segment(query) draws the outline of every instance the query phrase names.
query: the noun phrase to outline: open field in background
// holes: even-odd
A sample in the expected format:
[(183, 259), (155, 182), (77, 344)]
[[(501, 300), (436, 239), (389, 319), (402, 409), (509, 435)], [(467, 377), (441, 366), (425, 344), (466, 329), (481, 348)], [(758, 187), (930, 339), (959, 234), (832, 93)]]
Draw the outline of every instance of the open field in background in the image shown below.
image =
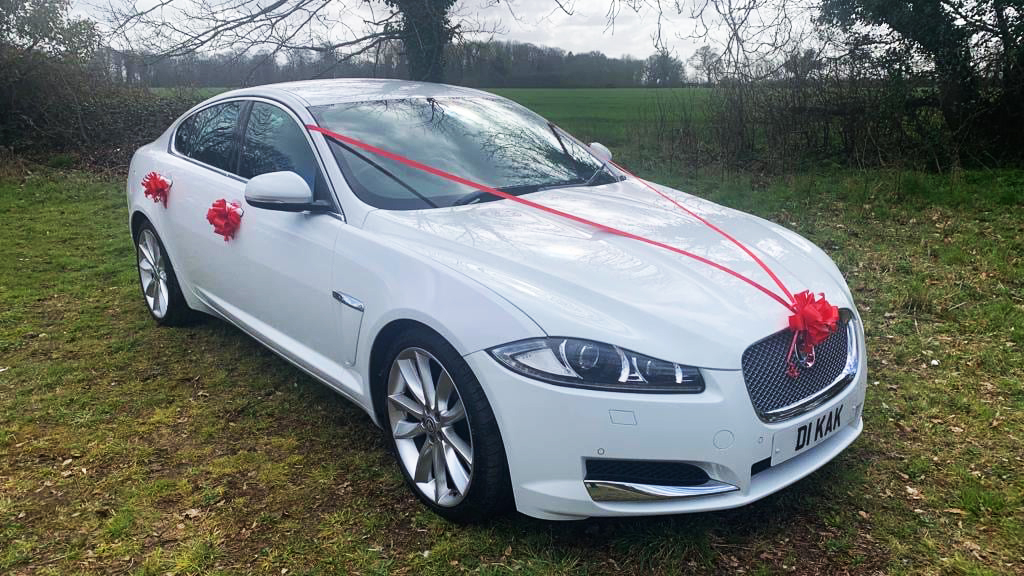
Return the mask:
[(633, 143), (632, 132), (637, 122), (645, 121), (654, 106), (690, 107), (701, 116), (711, 94), (710, 89), (700, 88), (649, 89), (643, 88), (574, 89), (490, 89), (489, 91), (513, 100), (557, 123), (577, 137), (587, 142), (598, 140), (610, 147), (626, 146)]
[(220, 87), (186, 87), (157, 87), (149, 88), (150, 91), (158, 95), (166, 96), (179, 95), (186, 95), (193, 98), (198, 102), (234, 88)]
[[(652, 107), (659, 104), (674, 108), (682, 106), (690, 107), (700, 118), (712, 90), (705, 88), (692, 87), (667, 89), (623, 88), (593, 89), (512, 88), (486, 90), (513, 100), (550, 119), (585, 141), (599, 140), (607, 146), (622, 146), (631, 144), (631, 126), (647, 118)], [(204, 88), (151, 88), (154, 93), (167, 96), (181, 94), (186, 95), (198, 102), (230, 89), (228, 88), (208, 87)]]
[[(186, 329), (155, 328), (139, 296), (121, 178), (45, 168), (9, 166), (0, 171), (0, 573), (277, 574), (660, 574), (694, 573), (1018, 574), (1024, 571), (1024, 227), (1024, 171), (963, 172), (954, 176), (882, 171), (834, 171), (753, 182), (741, 176), (683, 181), (677, 168), (640, 158), (628, 149), (617, 150), (638, 173), (782, 223), (815, 241), (834, 257), (850, 283), (866, 324), (870, 371), (864, 435), (845, 453), (811, 477), (752, 506), (712, 514), (557, 524), (513, 516), (474, 528), (451, 525), (426, 512), (407, 491), (378, 431), (362, 413), (228, 325), (214, 319)], [(587, 112), (549, 95), (566, 118), (527, 100), (546, 96), (533, 91), (518, 98), (571, 129), (571, 113), (613, 127), (610, 102), (592, 99)], [(609, 143), (612, 133), (591, 136)]]

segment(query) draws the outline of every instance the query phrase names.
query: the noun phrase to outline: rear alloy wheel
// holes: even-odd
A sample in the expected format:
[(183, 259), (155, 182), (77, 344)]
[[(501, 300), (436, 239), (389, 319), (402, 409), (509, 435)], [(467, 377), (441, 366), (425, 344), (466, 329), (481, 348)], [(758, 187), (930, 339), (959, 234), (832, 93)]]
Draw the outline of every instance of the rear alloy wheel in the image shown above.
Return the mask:
[(155, 320), (161, 325), (178, 325), (185, 324), (194, 317), (195, 313), (188, 307), (179, 287), (175, 273), (163, 245), (152, 226), (147, 222), (139, 229), (136, 239), (137, 259), (140, 283), (143, 297), (149, 311)]
[(406, 482), (421, 501), (441, 516), (456, 522), (470, 522), (486, 520), (503, 511), (511, 504), (511, 490), (504, 448), (494, 415), (479, 383), (462, 357), (441, 337), (427, 329), (411, 329), (393, 342), (386, 356), (389, 360), (378, 395), (379, 414), (386, 418), (389, 439)]

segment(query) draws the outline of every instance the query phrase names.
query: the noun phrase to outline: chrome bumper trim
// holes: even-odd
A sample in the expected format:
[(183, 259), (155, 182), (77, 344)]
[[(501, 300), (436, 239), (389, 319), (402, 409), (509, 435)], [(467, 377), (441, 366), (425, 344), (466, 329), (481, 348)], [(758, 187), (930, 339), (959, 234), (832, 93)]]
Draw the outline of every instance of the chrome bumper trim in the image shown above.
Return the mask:
[(710, 495), (724, 493), (739, 490), (737, 486), (714, 480), (708, 480), (704, 484), (692, 486), (665, 486), (612, 481), (586, 480), (584, 484), (592, 500), (596, 502), (620, 502), (668, 500)]

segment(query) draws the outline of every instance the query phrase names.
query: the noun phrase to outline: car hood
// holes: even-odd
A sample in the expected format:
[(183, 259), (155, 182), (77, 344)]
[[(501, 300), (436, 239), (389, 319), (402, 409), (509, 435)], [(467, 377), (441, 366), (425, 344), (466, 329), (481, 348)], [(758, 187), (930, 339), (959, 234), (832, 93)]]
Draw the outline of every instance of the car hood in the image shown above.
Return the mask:
[[(549, 335), (578, 337), (606, 342), (659, 358), (705, 368), (740, 369), (743, 350), (752, 343), (787, 326), (788, 309), (750, 285), (708, 265), (664, 249), (587, 226), (508, 200), (466, 206), (416, 211), (372, 211), (363, 227), (400, 243), (487, 286), (527, 314)], [(634, 180), (596, 187), (548, 190), (529, 195), (529, 200), (695, 253), (730, 268), (767, 287), (779, 291), (769, 276), (734, 244)], [(808, 289), (815, 293), (823, 292), (832, 304), (852, 308), (851, 298), (843, 278), (828, 256), (803, 237), (769, 222), (672, 189), (660, 189), (737, 238), (761, 258), (793, 293)]]

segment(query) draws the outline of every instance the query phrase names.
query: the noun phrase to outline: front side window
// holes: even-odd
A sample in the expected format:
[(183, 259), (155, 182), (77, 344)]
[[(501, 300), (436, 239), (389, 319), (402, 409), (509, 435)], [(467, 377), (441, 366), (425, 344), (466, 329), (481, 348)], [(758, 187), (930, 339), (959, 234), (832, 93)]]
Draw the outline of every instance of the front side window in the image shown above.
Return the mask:
[(280, 171), (292, 171), (303, 177), (312, 189), (316, 189), (319, 172), (315, 157), (304, 132), (290, 115), (277, 106), (261, 102), (255, 102), (252, 107), (243, 138), (238, 174), (244, 178), (250, 178), (264, 173)]
[(211, 106), (195, 113), (180, 124), (175, 134), (174, 145), (176, 151), (188, 157), (228, 172), (234, 172), (235, 144), (235, 136), (242, 103), (237, 101)]
[[(581, 146), (537, 115), (510, 101), (488, 98), (412, 98), (405, 99), (344, 103), (315, 107), (310, 109), (320, 126), (485, 185), (516, 195), (557, 187), (606, 184), (620, 179)], [(402, 210), (440, 207), (494, 200), (495, 196), (479, 192), (383, 157), (330, 140), (335, 156), (357, 195), (365, 202), (375, 207)]]

